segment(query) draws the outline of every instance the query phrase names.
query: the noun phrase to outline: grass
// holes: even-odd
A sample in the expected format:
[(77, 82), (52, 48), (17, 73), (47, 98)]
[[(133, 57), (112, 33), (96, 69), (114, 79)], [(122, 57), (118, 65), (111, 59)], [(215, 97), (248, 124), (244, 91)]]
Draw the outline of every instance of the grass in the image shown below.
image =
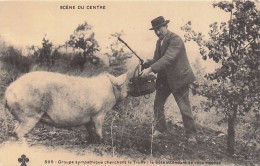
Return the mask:
[[(239, 164), (243, 163), (244, 165), (250, 161), (244, 159), (242, 156), (232, 157), (227, 156), (225, 146), (225, 137), (219, 137), (216, 131), (204, 126), (198, 125), (198, 129), (200, 137), (199, 145), (192, 147), (184, 140), (183, 126), (170, 123), (168, 125), (169, 133), (165, 134), (162, 138), (153, 140), (152, 145), (152, 155), (151, 152), (152, 112), (150, 103), (153, 99), (153, 95), (149, 100), (141, 99), (141, 103), (136, 103), (136, 99), (126, 99), (125, 103), (120, 103), (116, 109), (109, 112), (108, 111), (103, 128), (104, 141), (100, 144), (89, 144), (86, 140), (87, 133), (85, 127), (79, 127), (68, 129), (57, 128), (38, 125), (26, 136), (27, 140), (30, 146), (37, 146), (41, 145), (47, 148), (57, 149), (61, 148), (76, 152), (80, 155), (84, 155), (86, 152), (95, 154), (99, 156), (112, 156), (121, 158), (126, 157), (132, 160), (167, 161), (201, 161), (199, 162), (214, 161), (227, 164), (234, 163)], [(12, 118), (8, 115), (8, 123), (10, 131), (13, 127), (13, 123)], [(1, 117), (3, 117), (3, 109), (1, 108)], [(259, 160), (249, 160), (253, 163)], [(3, 141), (9, 138), (5, 136)], [(1, 133), (5, 131), (1, 128)], [(125, 106), (122, 108), (121, 104)], [(3, 123), (2, 118), (0, 121)]]
[[(128, 157), (135, 160), (174, 160), (220, 161), (226, 163), (250, 163), (259, 162), (260, 154), (259, 149), (247, 148), (248, 154), (234, 158), (226, 155), (225, 136), (218, 136), (219, 131), (226, 133), (226, 129), (225, 125), (219, 125), (216, 123), (220, 120), (220, 116), (216, 115), (214, 108), (210, 112), (206, 112), (200, 107), (200, 103), (206, 99), (202, 97), (190, 95), (194, 118), (199, 130), (200, 142), (199, 146), (191, 147), (185, 142), (181, 115), (173, 96), (169, 97), (166, 103), (165, 108), (166, 119), (168, 123), (169, 132), (161, 139), (152, 140), (151, 136), (153, 124), (153, 108), (154, 94), (152, 94), (148, 100), (143, 97), (134, 98), (129, 97), (118, 104), (107, 115), (103, 127), (103, 131), (104, 139), (102, 144), (89, 144), (86, 140), (87, 133), (84, 127), (73, 128), (69, 129), (63, 129), (38, 125), (26, 136), (30, 146), (42, 145), (46, 147), (60, 147), (65, 149), (77, 151), (79, 154), (86, 149), (90, 152), (102, 156), (106, 154), (111, 156)], [(105, 71), (118, 75), (123, 72), (121, 66), (116, 66), (108, 68), (101, 64), (98, 66), (94, 66), (88, 63), (84, 64), (83, 69), (77, 68), (72, 68), (68, 66), (67, 59), (61, 59), (55, 60), (55, 65), (51, 66), (29, 65), (29, 71), (44, 70), (72, 75), (85, 76), (93, 76)], [(23, 65), (17, 65), (18, 61), (13, 61), (9, 59), (11, 66), (6, 62), (0, 61), (1, 72), (0, 75), (0, 85), (1, 91), (0, 98), (2, 102), (3, 93), (8, 85), (23, 73), (19, 68), (29, 64), (24, 62)], [(4, 103), (0, 104), (0, 144), (10, 138), (6, 133), (8, 129), (10, 133), (14, 127), (14, 119), (9, 115), (4, 113)], [(237, 131), (239, 136), (238, 140), (242, 139), (242, 136), (247, 132), (243, 126), (237, 126), (241, 129)], [(239, 149), (247, 143), (240, 140), (236, 148)], [(245, 159), (245, 155), (250, 156), (259, 157), (249, 160)], [(14, 58), (21, 56), (14, 50), (10, 50), (16, 53)]]

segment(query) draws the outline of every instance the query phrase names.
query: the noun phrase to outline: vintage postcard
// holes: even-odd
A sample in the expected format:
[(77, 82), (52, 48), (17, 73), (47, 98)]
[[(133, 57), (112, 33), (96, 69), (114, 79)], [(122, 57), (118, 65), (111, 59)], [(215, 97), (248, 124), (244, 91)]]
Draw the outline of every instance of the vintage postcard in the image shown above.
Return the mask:
[(260, 164), (259, 122), (259, 88), (257, 79), (259, 51), (259, 1), (191, 1), (187, 0), (167, 1), (70, 1), (0, 1), (0, 153), (0, 166), (76, 166), (105, 165), (109, 166), (126, 165), (140, 166), (146, 165), (233, 165)]

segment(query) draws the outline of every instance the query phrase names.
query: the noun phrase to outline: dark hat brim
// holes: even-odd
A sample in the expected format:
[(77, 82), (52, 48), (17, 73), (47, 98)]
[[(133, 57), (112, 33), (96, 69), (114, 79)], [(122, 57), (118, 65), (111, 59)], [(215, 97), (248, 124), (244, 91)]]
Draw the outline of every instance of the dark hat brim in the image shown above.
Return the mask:
[(148, 30), (153, 30), (158, 28), (169, 23), (170, 21), (171, 20), (166, 20), (165, 22), (161, 24), (151, 28)]

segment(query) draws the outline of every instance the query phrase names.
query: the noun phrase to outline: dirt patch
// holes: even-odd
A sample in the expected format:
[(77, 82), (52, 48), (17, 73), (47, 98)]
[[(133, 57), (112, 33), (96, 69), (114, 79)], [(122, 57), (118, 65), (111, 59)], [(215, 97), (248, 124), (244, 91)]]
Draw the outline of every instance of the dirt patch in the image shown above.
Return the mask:
[[(21, 150), (19, 154), (24, 153), (32, 154), (30, 151), (36, 151), (34, 154), (41, 158), (41, 154), (45, 159), (36, 159), (42, 162), (49, 159), (54, 161), (65, 160), (75, 160), (89, 159), (90, 156), (98, 161), (103, 161), (108, 159), (112, 159), (126, 161), (133, 163), (138, 161), (140, 165), (142, 161), (160, 165), (166, 162), (181, 162), (203, 164), (215, 164), (247, 164), (260, 163), (259, 158), (252, 159), (248, 160), (241, 156), (227, 156), (225, 147), (226, 143), (224, 135), (219, 136), (219, 133), (213, 130), (200, 126), (198, 128), (198, 144), (193, 146), (188, 143), (185, 139), (182, 126), (172, 124), (168, 124), (168, 130), (170, 131), (158, 139), (154, 139), (151, 143), (151, 125), (146, 123), (138, 124), (126, 119), (118, 119), (113, 122), (112, 131), (111, 130), (111, 123), (112, 119), (107, 118), (105, 122), (103, 130), (104, 140), (99, 144), (92, 144), (88, 143), (86, 138), (88, 135), (85, 128), (83, 127), (67, 129), (61, 129), (39, 125), (32, 130), (26, 137), (28, 143), (27, 146), (22, 146), (26, 151)], [(6, 150), (11, 150), (16, 147), (21, 147), (16, 144), (11, 144), (10, 147), (1, 148), (2, 152)], [(2, 146), (6, 144), (2, 142)]]

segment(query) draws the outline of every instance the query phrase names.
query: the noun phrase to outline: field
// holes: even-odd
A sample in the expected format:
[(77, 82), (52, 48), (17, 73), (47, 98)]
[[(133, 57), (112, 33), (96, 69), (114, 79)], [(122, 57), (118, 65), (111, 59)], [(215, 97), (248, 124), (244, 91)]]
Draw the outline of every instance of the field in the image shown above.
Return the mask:
[[(218, 123), (221, 119), (213, 107), (208, 113), (200, 104), (207, 99), (200, 96), (190, 94), (193, 113), (198, 130), (198, 145), (190, 145), (185, 139), (183, 126), (180, 112), (172, 95), (168, 100), (165, 107), (167, 120), (168, 132), (162, 137), (154, 140), (151, 136), (153, 129), (153, 107), (154, 93), (147, 99), (143, 97), (129, 97), (119, 103), (111, 110), (107, 113), (103, 127), (103, 134), (104, 138), (101, 143), (91, 144), (85, 140), (88, 135), (84, 127), (70, 128), (57, 128), (39, 123), (30, 133), (26, 135), (27, 145), (17, 142), (10, 142), (10, 132), (14, 129), (15, 120), (9, 113), (5, 113), (4, 102), (3, 97), (6, 87), (19, 76), (27, 72), (38, 70), (45, 70), (58, 72), (66, 74), (83, 76), (81, 77), (96, 75), (106, 70), (115, 75), (118, 75), (125, 71), (120, 65), (107, 67), (103, 65), (93, 65), (86, 63), (77, 68), (77, 63), (82, 62), (75, 58), (71, 60), (62, 54), (51, 67), (45, 64), (37, 64), (32, 57), (23, 58), (15, 49), (7, 51), (12, 53), (9, 59), (2, 55), (0, 79), (1, 98), (0, 111), (0, 155), (10, 153), (11, 158), (24, 153), (24, 148), (31, 155), (30, 159), (39, 157), (39, 155), (43, 155), (47, 157), (41, 159), (42, 165), (45, 162), (64, 160), (64, 165), (69, 164), (65, 162), (73, 159), (88, 160), (95, 158), (99, 162), (105, 160), (130, 161), (133, 165), (154, 164), (163, 164), (163, 162), (168, 162), (168, 164), (185, 164), (224, 165), (254, 165), (260, 163), (260, 148), (256, 138), (254, 138), (255, 144), (243, 138), (250, 132), (246, 130), (246, 125), (237, 125), (236, 155), (230, 157), (226, 151), (226, 147), (227, 127), (226, 123)], [(34, 64), (29, 66), (27, 71), (27, 67), (29, 63)], [(17, 161), (17, 157), (13, 160)], [(58, 158), (53, 156), (59, 156)]]
[[(121, 160), (147, 162), (173, 161), (178, 162), (184, 161), (189, 162), (196, 162), (201, 164), (205, 163), (226, 164), (239, 164), (237, 165), (251, 164), (259, 162), (259, 158), (252, 159), (252, 158), (245, 159), (241, 151), (235, 156), (228, 156), (226, 153), (226, 139), (225, 128), (220, 126), (215, 125), (218, 117), (212, 118), (213, 113), (193, 112), (198, 126), (198, 132), (199, 140), (197, 145), (193, 146), (189, 145), (184, 138), (184, 131), (179, 111), (172, 97), (168, 101), (166, 107), (167, 124), (169, 132), (165, 134), (162, 138), (152, 140), (151, 136), (153, 123), (152, 106), (154, 95), (147, 99), (142, 97), (138, 98), (128, 98), (107, 114), (103, 130), (104, 139), (102, 143), (98, 144), (91, 144), (86, 141), (87, 132), (84, 127), (65, 129), (51, 127), (39, 123), (26, 137), (28, 144), (30, 148), (44, 147), (46, 151), (50, 150), (54, 155), (62, 149), (67, 151), (70, 155), (80, 157), (93, 155), (101, 160), (107, 158), (118, 158)], [(9, 137), (6, 133), (6, 121), (8, 128), (8, 133), (14, 128), (14, 119), (9, 114), (5, 115), (3, 106), (0, 111), (1, 136), (0, 141), (3, 148)], [(192, 103), (196, 103), (203, 99), (197, 96), (191, 96)], [(243, 143), (238, 141), (238, 149), (242, 149)], [(7, 117), (5, 122), (4, 117)], [(259, 153), (259, 148), (257, 152)]]

